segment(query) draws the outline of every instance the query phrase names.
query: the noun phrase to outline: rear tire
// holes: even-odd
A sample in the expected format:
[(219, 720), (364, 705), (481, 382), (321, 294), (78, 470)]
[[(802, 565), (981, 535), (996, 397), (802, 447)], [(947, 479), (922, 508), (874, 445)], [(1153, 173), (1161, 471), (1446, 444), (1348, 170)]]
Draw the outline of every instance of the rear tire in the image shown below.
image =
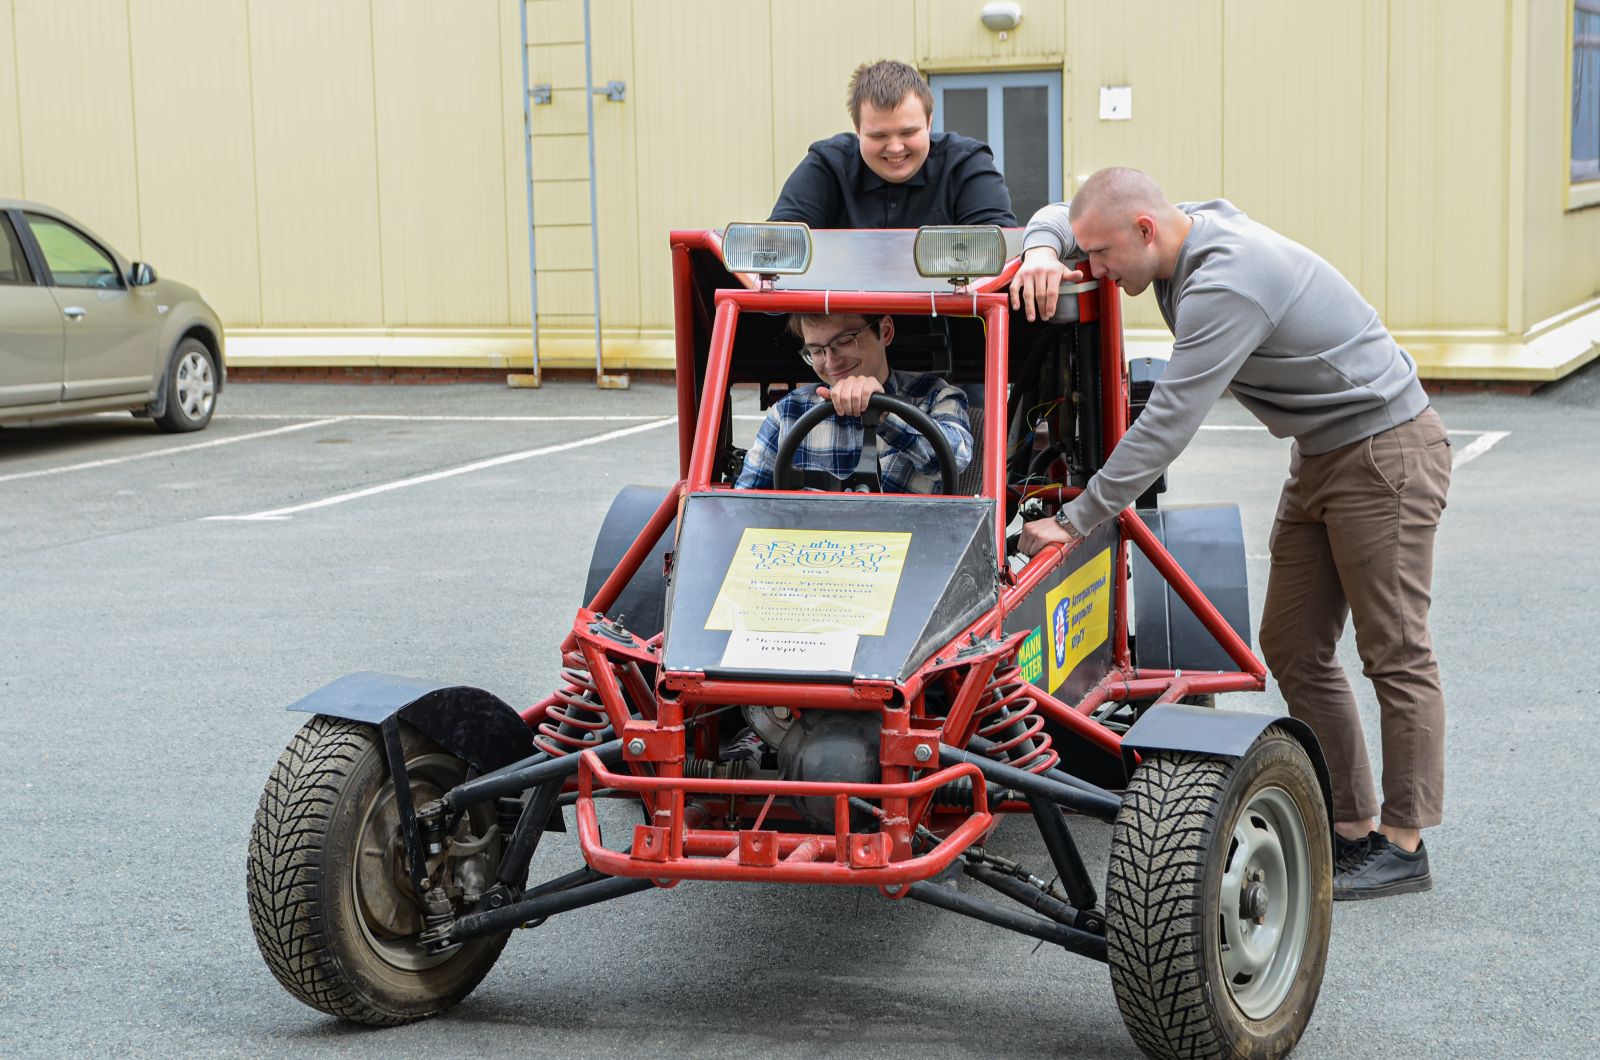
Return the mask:
[[(361, 1024), (389, 1026), (436, 1015), (467, 996), (490, 970), (510, 935), (506, 934), (473, 940), (444, 955), (428, 954), (417, 941), (423, 922), (410, 883), (398, 831), (398, 815), (378, 727), (318, 715), (306, 723), (283, 752), (263, 791), (249, 845), (247, 887), (251, 923), (260, 951), (277, 980), (296, 998), (323, 1012)], [(466, 765), (409, 726), (401, 724), (402, 743), (415, 806), (436, 798), (465, 777)], [(438, 875), (492, 881), (500, 848), (492, 808), (479, 807), (462, 822), (454, 837), (488, 839), (472, 865), (453, 862)]]
[(1131, 778), (1115, 827), (1107, 879), (1107, 942), (1112, 981), (1120, 1012), (1135, 1042), (1151, 1057), (1282, 1057), (1296, 1045), (1309, 1021), (1323, 978), (1331, 920), (1331, 842), (1326, 808), (1312, 763), (1296, 739), (1270, 727), (1239, 760), (1173, 752), (1148, 753)]

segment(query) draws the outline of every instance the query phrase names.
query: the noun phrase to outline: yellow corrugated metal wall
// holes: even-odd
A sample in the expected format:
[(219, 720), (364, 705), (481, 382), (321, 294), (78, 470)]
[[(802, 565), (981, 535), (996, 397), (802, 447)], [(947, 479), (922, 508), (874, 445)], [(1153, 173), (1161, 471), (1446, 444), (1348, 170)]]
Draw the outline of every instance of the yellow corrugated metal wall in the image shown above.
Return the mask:
[(1571, 0), (1522, 0), (1514, 6), (1530, 8), (1523, 55), (1527, 78), (1526, 111), (1520, 118), (1524, 123), (1528, 158), (1525, 201), (1519, 219), (1526, 232), (1520, 293), (1524, 304), (1522, 327), (1530, 327), (1600, 294), (1600, 206), (1564, 213), (1568, 177), (1567, 138), (1571, 121), (1571, 90), (1564, 60), (1570, 48)]
[[(594, 81), (625, 81), (626, 102), (595, 97), (603, 318), (614, 334), (661, 332), (670, 326), (667, 231), (762, 217), (808, 142), (846, 128), (844, 81), (860, 60), (905, 57), (931, 73), (1007, 68), (1062, 70), (1066, 184), (1107, 163), (1147, 168), (1177, 200), (1223, 196), (1317, 250), (1349, 276), (1397, 330), (1512, 334), (1592, 297), (1600, 283), (1600, 208), (1565, 212), (1566, 32), (1571, 0), (1217, 0), (1029, 1), (1023, 23), (1003, 41), (978, 23), (979, 0), (671, 0), (593, 0)], [(232, 326), (469, 328), (526, 325), (529, 313), (518, 0), (0, 0), (0, 193), (42, 199), (74, 212), (125, 250), (201, 287)], [(531, 81), (553, 85), (553, 104), (533, 108), (540, 316), (544, 328), (587, 328), (592, 308), (581, 0), (528, 0)], [(1099, 121), (1098, 86), (1133, 85), (1134, 120)], [(1129, 307), (1131, 324), (1158, 326), (1148, 295)]]

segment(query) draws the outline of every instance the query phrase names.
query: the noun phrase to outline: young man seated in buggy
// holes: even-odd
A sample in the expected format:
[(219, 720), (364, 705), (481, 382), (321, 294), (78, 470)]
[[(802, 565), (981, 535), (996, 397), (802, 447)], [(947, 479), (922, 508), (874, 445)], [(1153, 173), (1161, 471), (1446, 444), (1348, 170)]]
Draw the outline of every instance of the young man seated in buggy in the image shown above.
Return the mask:
[[(823, 382), (796, 388), (771, 407), (747, 454), (735, 488), (773, 489), (775, 458), (782, 436), (821, 399), (833, 402), (835, 415), (812, 430), (799, 445), (793, 461), (796, 470), (828, 473), (842, 482), (851, 478), (861, 460), (864, 434), (862, 416), (872, 395), (880, 393), (906, 401), (928, 414), (948, 441), (959, 473), (972, 461), (973, 444), (966, 397), (961, 389), (932, 374), (892, 371), (885, 348), (894, 340), (894, 319), (888, 316), (797, 314), (790, 316), (787, 328), (802, 341), (801, 356)], [(880, 487), (883, 492), (930, 493), (939, 491), (940, 462), (933, 443), (889, 412), (877, 419), (876, 434)]]

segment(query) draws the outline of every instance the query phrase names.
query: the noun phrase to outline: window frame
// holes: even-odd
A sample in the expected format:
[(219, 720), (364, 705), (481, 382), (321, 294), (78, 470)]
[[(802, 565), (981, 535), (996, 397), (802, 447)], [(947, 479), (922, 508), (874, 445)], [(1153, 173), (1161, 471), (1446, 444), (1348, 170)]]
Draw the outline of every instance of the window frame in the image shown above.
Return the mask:
[[(1048, 127), (1046, 199), (1048, 203), (1063, 201), (1063, 77), (1060, 68), (982, 73), (930, 73), (928, 79), (936, 101), (931, 132), (944, 132), (944, 90), (985, 88), (989, 131), (986, 142), (994, 154), (997, 168), (1005, 175), (1004, 126), (1004, 89), (1016, 87), (1043, 87), (1047, 89), (1046, 123)], [(1026, 226), (1027, 218), (1018, 218), (1021, 224)]]
[(1563, 126), (1565, 140), (1564, 165), (1565, 208), (1568, 212), (1600, 205), (1600, 176), (1574, 182), (1572, 175), (1573, 124), (1575, 116), (1570, 110), (1576, 87), (1574, 81), (1577, 75), (1575, 59), (1577, 46), (1576, 33), (1577, 14), (1581, 4), (1583, 11), (1600, 16), (1600, 0), (1571, 0), (1567, 11), (1565, 56), (1567, 75), (1564, 82), (1566, 90), (1563, 98), (1566, 105)]
[[(51, 214), (22, 209), (21, 216), (27, 231), (27, 237), (35, 251), (42, 282), (45, 286), (67, 290), (116, 290), (127, 291), (129, 286), (117, 254), (74, 224), (64, 218)], [(31, 227), (31, 217), (58, 225), (70, 231), (107, 258), (111, 264), (111, 272), (117, 281), (117, 287), (73, 286), (58, 284), (53, 270), (43, 249)]]
[(40, 269), (29, 240), (19, 230), (11, 209), (0, 209), (0, 240), (4, 240), (5, 232), (9, 231), (13, 240), (22, 253), (22, 263), (27, 272), (26, 278), (18, 281), (0, 280), (0, 286), (14, 287), (33, 286), (41, 286), (39, 273)]

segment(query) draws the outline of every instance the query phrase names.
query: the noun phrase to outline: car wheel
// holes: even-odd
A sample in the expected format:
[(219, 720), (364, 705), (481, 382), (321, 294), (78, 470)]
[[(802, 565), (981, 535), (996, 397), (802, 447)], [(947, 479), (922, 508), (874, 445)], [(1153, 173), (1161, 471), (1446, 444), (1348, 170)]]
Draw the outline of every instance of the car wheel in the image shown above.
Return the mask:
[(1109, 963), (1116, 1001), (1133, 1039), (1151, 1057), (1283, 1057), (1297, 1044), (1310, 1018), (1322, 982), (1331, 925), (1331, 836), (1320, 784), (1308, 755), (1295, 739), (1271, 727), (1238, 759), (1169, 752), (1149, 752), (1132, 776), (1115, 826), (1107, 878), (1106, 919)]
[[(389, 1026), (436, 1015), (471, 993), (495, 963), (510, 933), (474, 939), (443, 953), (432, 952), (420, 942), (426, 919), (409, 878), (398, 809), (378, 727), (318, 715), (306, 723), (282, 754), (263, 792), (250, 839), (246, 882), (250, 919), (259, 949), (275, 977), (294, 997), (321, 1011), (362, 1025)], [(497, 872), (501, 843), (493, 809), (484, 804), (465, 813), (448, 842), (446, 860), (435, 869), (454, 904), (470, 898)], [(399, 727), (413, 801), (417, 806), (437, 798), (466, 778), (467, 766), (407, 724)]]
[(174, 352), (168, 376), (165, 410), (155, 421), (160, 429), (170, 432), (198, 431), (208, 425), (213, 413), (217, 390), (217, 372), (213, 354), (199, 339), (190, 338), (182, 341)]

